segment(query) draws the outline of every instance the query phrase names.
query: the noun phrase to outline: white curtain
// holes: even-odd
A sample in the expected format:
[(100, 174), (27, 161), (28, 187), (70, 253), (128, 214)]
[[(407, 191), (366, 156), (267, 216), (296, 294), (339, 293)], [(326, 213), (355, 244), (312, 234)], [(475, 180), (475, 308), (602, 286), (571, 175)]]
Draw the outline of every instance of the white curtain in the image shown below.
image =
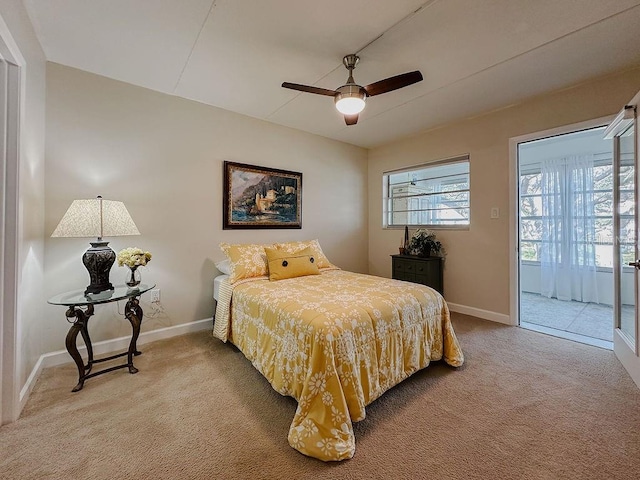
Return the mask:
[(572, 300), (599, 303), (596, 278), (595, 232), (593, 168), (594, 166), (593, 155), (571, 156), (543, 161), (541, 170), (542, 194), (542, 243), (540, 255), (541, 267), (541, 294), (550, 298), (554, 297), (560, 300)]

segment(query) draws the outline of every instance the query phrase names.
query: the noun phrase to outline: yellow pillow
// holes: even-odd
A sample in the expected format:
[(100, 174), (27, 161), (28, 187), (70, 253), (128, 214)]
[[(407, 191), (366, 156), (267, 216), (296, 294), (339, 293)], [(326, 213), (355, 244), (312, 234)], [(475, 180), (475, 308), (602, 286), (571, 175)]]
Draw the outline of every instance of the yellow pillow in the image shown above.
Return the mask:
[(289, 253), (285, 251), (266, 247), (264, 250), (267, 257), (269, 269), (269, 279), (273, 281), (309, 275), (317, 275), (320, 273), (316, 262), (314, 254), (311, 248), (306, 248), (294, 253)]
[(256, 277), (268, 276), (268, 268), (265, 247), (270, 245), (258, 244), (235, 244), (221, 243), (220, 247), (230, 261), (230, 276), (229, 280), (231, 284), (242, 279)]
[(274, 248), (282, 250), (288, 253), (293, 253), (306, 248), (311, 248), (313, 254), (318, 268), (338, 268), (329, 262), (322, 250), (317, 239), (314, 240), (289, 242), (285, 243), (278, 243), (274, 244)]

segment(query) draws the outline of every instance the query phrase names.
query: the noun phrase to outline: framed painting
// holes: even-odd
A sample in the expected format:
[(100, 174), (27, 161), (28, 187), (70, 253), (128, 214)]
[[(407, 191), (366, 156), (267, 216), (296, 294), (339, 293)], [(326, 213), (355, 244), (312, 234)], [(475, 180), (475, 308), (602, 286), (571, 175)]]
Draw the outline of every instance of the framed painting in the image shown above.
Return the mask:
[(301, 229), (302, 173), (224, 161), (223, 208), (223, 229)]

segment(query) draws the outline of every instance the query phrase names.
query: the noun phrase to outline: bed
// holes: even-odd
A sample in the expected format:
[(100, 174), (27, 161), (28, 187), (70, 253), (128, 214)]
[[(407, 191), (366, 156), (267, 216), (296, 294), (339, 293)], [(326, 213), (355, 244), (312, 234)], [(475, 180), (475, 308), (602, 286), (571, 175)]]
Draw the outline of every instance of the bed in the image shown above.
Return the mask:
[(217, 302), (213, 335), (221, 340), (232, 342), (263, 375), (278, 393), (296, 398), (298, 405), (288, 435), (290, 445), (302, 453), (326, 461), (335, 461), (351, 458), (355, 452), (355, 439), (351, 423), (365, 419), (365, 407), (389, 389), (433, 361), (442, 360), (455, 367), (462, 365), (464, 358), (450, 321), (448, 306), (440, 294), (426, 286), (400, 281), (349, 272), (330, 266), (319, 270), (317, 274), (272, 281), (263, 275), (235, 278), (225, 275), (215, 278), (214, 289)]

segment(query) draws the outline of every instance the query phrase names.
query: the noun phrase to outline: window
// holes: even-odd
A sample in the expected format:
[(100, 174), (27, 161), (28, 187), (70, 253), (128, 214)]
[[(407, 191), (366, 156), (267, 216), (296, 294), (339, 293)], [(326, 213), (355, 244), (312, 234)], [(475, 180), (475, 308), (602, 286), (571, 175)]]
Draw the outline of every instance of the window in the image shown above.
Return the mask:
[[(562, 157), (558, 158), (556, 182), (557, 186), (557, 202), (563, 207), (583, 214), (576, 215), (566, 227), (576, 233), (572, 235), (560, 232), (553, 238), (563, 243), (556, 248), (559, 254), (580, 251), (584, 243), (593, 243), (595, 252), (595, 266), (601, 268), (611, 268), (613, 264), (613, 165), (609, 142), (602, 138), (604, 127), (520, 144), (520, 256), (523, 261), (540, 262), (545, 235), (543, 206), (548, 200), (543, 191), (543, 162), (549, 158), (544, 155), (553, 149), (569, 158), (576, 148), (572, 141), (582, 141), (586, 149), (593, 153), (593, 165), (580, 174), (590, 176), (589, 184), (575, 185), (577, 168), (562, 163)], [(621, 228), (633, 228), (633, 202), (628, 201), (634, 191), (633, 166), (633, 158), (623, 158), (620, 177), (620, 206)], [(632, 246), (622, 241), (626, 257), (633, 257)], [(580, 226), (588, 223), (593, 228), (593, 232), (579, 232)], [(569, 150), (563, 150), (561, 142), (565, 142)], [(588, 208), (582, 208), (588, 197)]]
[(406, 169), (387, 172), (383, 174), (383, 226), (388, 227), (403, 226), (452, 227), (469, 225), (470, 206), (469, 201), (469, 155), (463, 156)]
[[(613, 175), (611, 159), (595, 165), (590, 173), (593, 178), (593, 187), (586, 192), (579, 189), (575, 190), (575, 194), (566, 198), (564, 202), (581, 202), (581, 197), (588, 193), (593, 196), (593, 210), (587, 215), (594, 225), (595, 229), (595, 239), (596, 267), (612, 267), (613, 261), (613, 219), (612, 215), (613, 203)], [(521, 259), (529, 261), (540, 261), (540, 250), (543, 239), (543, 228), (542, 211), (543, 197), (541, 185), (542, 174), (539, 169), (535, 174), (531, 170), (520, 175), (521, 207)], [(571, 172), (567, 170), (561, 178), (571, 181)]]

